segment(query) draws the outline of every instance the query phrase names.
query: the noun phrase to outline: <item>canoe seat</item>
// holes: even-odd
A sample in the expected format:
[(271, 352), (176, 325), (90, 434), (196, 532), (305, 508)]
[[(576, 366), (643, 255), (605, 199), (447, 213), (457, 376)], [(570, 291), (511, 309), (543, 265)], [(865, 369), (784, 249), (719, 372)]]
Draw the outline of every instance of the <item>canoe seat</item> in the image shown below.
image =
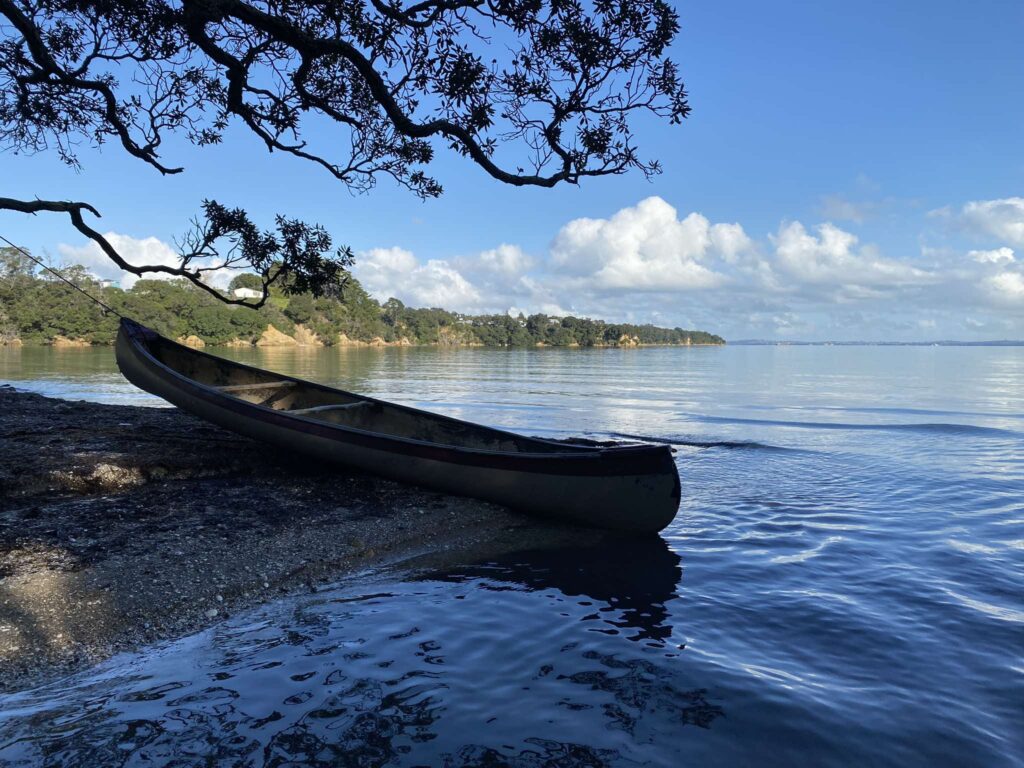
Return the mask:
[(354, 409), (374, 405), (367, 401), (355, 401), (357, 402), (342, 404), (331, 404), (299, 409), (290, 409), (285, 412), (292, 414), (303, 415), (330, 411)]
[(224, 393), (243, 392), (268, 389), (282, 388), (294, 386), (297, 383), (293, 381), (276, 381), (278, 382), (255, 383), (218, 386), (212, 388)]

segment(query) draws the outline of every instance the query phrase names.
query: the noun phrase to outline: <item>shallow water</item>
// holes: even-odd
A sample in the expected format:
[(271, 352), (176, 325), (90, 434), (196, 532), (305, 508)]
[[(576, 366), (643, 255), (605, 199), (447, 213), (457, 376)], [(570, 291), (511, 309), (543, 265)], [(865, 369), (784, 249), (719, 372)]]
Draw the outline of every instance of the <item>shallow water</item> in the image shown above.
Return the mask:
[[(531, 434), (641, 437), (675, 444), (683, 487), (681, 514), (660, 539), (616, 541), (601, 548), (526, 553), (415, 578), (377, 577), (235, 617), (212, 631), (112, 661), (57, 685), (0, 698), (0, 765), (163, 765), (431, 765), (1022, 765), (1024, 751), (1024, 348), (729, 347), (722, 349), (557, 350), (251, 350), (234, 354), (256, 364)], [(67, 397), (153, 403), (116, 377), (108, 350), (0, 350), (0, 381)]]

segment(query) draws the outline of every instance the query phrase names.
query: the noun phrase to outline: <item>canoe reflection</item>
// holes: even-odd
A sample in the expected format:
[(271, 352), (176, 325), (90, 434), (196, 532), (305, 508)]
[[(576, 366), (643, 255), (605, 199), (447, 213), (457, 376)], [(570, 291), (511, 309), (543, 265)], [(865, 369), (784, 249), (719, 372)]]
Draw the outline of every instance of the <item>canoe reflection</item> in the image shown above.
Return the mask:
[(371, 593), (342, 589), (282, 603), (260, 614), (226, 622), (221, 628), (54, 685), (0, 699), (0, 765), (106, 766), (111, 765), (381, 766), (580, 766), (678, 764), (687, 743), (679, 728), (708, 729), (723, 710), (694, 680), (684, 653), (667, 642), (672, 633), (669, 608), (681, 575), (679, 558), (658, 538), (608, 538), (601, 545), (529, 551), (408, 581), (377, 584)]
[(604, 627), (599, 630), (609, 634), (625, 634), (629, 639), (659, 644), (669, 639), (672, 633), (667, 604), (678, 596), (676, 590), (682, 575), (681, 560), (660, 536), (625, 536), (608, 534), (597, 543), (577, 546), (524, 550), (446, 572), (428, 574), (425, 579), (457, 582), (479, 580), (479, 588), (493, 590), (524, 588), (531, 591), (556, 590), (566, 596), (584, 598), (578, 605), (594, 602), (594, 611), (582, 617), (583, 621), (599, 621)]

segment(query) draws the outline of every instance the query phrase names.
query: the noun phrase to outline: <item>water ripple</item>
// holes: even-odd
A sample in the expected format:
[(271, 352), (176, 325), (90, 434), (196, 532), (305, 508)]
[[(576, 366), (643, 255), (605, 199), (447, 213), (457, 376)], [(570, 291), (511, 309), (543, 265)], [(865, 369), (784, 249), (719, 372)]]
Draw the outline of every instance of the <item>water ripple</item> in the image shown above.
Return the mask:
[[(286, 351), (231, 352), (254, 364), (532, 434), (641, 440), (676, 445), (682, 490), (680, 515), (660, 539), (634, 541), (616, 534), (603, 547), (534, 551), (411, 578), (386, 577), (272, 605), (197, 636), (120, 658), (59, 684), (0, 697), (0, 765), (256, 765), (621, 766), (730, 765), (1022, 766), (1024, 565), (1024, 349), (822, 348), (800, 349), (737, 347), (718, 350), (330, 350), (308, 356)], [(47, 391), (109, 399), (127, 398), (105, 350), (66, 356), (56, 374), (54, 351), (0, 351), (0, 378)]]
[(694, 413), (680, 412), (680, 414), (694, 420), (711, 423), (761, 425), (792, 428), (871, 431), (902, 431), (946, 435), (960, 435), (986, 437), (1008, 437), (1024, 439), (1024, 432), (1000, 428), (952, 423), (851, 423), (778, 420), (714, 416)]

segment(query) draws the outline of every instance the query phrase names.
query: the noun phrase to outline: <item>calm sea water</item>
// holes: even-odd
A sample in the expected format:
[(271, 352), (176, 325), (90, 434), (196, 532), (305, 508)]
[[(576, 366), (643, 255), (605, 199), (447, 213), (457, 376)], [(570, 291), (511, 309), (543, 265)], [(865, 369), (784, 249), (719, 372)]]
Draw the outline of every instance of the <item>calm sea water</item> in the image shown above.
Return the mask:
[[(0, 765), (428, 765), (531, 766), (829, 765), (1024, 766), (1024, 348), (730, 347), (700, 349), (582, 350), (272, 350), (237, 353), (249, 362), (469, 419), (535, 434), (643, 437), (676, 445), (684, 497), (678, 520), (657, 539), (626, 540), (603, 548), (524, 553), (413, 579), (380, 576), (261, 608), (192, 637), (113, 660), (58, 684), (0, 698)], [(159, 405), (117, 377), (109, 350), (0, 350), (0, 381), (62, 397)]]

